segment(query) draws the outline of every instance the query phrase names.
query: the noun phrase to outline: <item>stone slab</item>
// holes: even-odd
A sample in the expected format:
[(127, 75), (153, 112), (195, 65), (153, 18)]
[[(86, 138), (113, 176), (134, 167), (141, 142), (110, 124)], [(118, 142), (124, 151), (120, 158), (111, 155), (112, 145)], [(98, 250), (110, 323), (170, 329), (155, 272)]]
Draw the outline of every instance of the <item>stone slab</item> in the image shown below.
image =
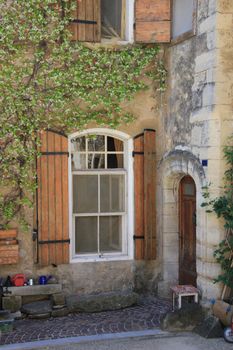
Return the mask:
[(50, 300), (48, 301), (40, 301), (27, 304), (23, 305), (21, 309), (22, 312), (28, 315), (35, 315), (51, 313), (52, 309), (51, 301)]
[(32, 314), (28, 315), (28, 318), (31, 319), (35, 319), (39, 320), (42, 319), (46, 319), (50, 318), (51, 314), (52, 313), (43, 313), (39, 314)]
[(12, 312), (16, 312), (19, 311), (22, 305), (22, 297), (20, 296), (8, 296), (6, 297), (2, 297), (2, 307), (4, 310), (8, 310)]
[[(62, 285), (60, 284), (49, 284), (45, 285), (35, 285), (31, 286), (13, 287), (8, 287), (8, 291), (10, 291), (12, 296), (20, 296), (39, 295), (51, 295), (56, 293), (60, 293), (62, 290)], [(6, 294), (6, 296), (8, 295), (10, 294)]]
[(205, 316), (205, 315), (204, 311), (200, 305), (196, 304), (187, 304), (181, 309), (176, 310), (173, 312), (168, 312), (162, 320), (161, 324), (161, 328), (164, 330), (169, 331), (191, 331), (198, 325), (202, 322)]
[(52, 299), (54, 305), (65, 305), (66, 303), (66, 299), (64, 294), (62, 293), (55, 293), (57, 294), (53, 294), (51, 298), (51, 301)]
[(69, 313), (69, 309), (66, 307), (64, 307), (64, 308), (52, 310), (51, 316), (54, 317), (63, 317), (68, 315)]
[(71, 313), (72, 312), (96, 312), (105, 311), (116, 310), (128, 307), (134, 305), (138, 303), (139, 298), (138, 294), (131, 292), (108, 292), (99, 294), (94, 294), (79, 296), (75, 295), (67, 297), (67, 305)]

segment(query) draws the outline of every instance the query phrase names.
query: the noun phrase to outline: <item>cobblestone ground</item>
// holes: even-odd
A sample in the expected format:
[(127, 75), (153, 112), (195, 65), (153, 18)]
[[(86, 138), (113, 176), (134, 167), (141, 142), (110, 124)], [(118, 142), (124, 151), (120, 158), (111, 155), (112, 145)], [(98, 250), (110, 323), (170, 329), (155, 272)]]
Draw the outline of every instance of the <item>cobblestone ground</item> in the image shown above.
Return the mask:
[(50, 339), (55, 339), (69, 337), (123, 332), (134, 331), (158, 328), (160, 324), (161, 317), (172, 308), (170, 301), (156, 298), (147, 297), (140, 301), (139, 305), (121, 310), (87, 314), (81, 313), (71, 314), (65, 317), (55, 318), (51, 318), (47, 320), (34, 320), (28, 319), (15, 321), (13, 331), (8, 333), (2, 334), (0, 345), (16, 343), (22, 343), (32, 341)]

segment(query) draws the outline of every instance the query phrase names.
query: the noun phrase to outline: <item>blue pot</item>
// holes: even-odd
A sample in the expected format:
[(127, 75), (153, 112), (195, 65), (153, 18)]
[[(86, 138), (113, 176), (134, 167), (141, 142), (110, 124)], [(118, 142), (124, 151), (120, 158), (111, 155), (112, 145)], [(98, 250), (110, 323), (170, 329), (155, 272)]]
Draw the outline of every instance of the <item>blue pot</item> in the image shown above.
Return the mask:
[(47, 278), (46, 276), (40, 276), (39, 279), (39, 283), (40, 285), (44, 285), (47, 284), (48, 279)]

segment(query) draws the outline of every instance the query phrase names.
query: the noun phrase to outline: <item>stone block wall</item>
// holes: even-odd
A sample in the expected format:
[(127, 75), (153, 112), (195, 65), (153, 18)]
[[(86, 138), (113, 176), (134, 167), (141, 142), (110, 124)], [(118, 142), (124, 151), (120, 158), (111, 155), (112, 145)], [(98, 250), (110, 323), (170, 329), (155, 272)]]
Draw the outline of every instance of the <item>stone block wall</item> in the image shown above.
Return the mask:
[[(227, 141), (227, 137), (233, 133), (233, 68), (232, 60), (233, 56), (233, 2), (229, 0), (199, 0), (197, 10), (197, 22), (196, 35), (189, 39), (168, 48), (167, 60), (169, 69), (170, 85), (167, 95), (167, 106), (164, 112), (164, 137), (166, 141), (161, 146), (161, 198), (164, 204), (160, 210), (165, 215), (161, 228), (163, 240), (163, 276), (164, 280), (160, 290), (164, 290), (164, 286), (178, 281), (178, 276), (173, 272), (178, 265), (178, 243), (173, 244), (178, 241), (178, 192), (179, 180), (185, 175), (191, 175), (195, 181), (197, 190), (197, 270), (198, 276), (197, 283), (202, 292), (204, 298), (219, 297), (222, 286), (213, 284), (213, 280), (219, 273), (220, 269), (213, 257), (213, 252), (216, 246), (224, 236), (223, 224), (212, 214), (207, 215), (200, 205), (203, 201), (202, 194), (202, 186), (211, 182), (210, 192), (213, 196), (217, 196), (221, 193), (222, 177), (226, 168), (222, 150)], [(202, 168), (202, 160), (208, 160), (208, 165)], [(168, 252), (175, 246), (177, 254)]]

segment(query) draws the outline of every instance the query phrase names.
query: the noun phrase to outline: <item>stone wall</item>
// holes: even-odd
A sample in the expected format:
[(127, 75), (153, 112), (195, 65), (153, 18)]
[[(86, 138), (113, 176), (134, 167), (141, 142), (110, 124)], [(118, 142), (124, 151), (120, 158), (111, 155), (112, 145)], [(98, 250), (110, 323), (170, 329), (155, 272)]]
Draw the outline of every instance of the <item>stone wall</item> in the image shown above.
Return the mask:
[[(219, 195), (225, 166), (223, 159), (222, 148), (233, 129), (233, 59), (233, 32), (233, 0), (198, 0), (196, 35), (178, 43), (166, 46), (165, 54), (168, 73), (168, 88), (166, 93), (159, 98), (155, 98), (153, 89), (138, 93), (134, 100), (124, 104), (125, 109), (134, 113), (137, 119), (130, 125), (122, 125), (119, 129), (133, 137), (146, 128), (156, 128), (157, 158), (157, 243), (158, 259), (153, 262), (117, 261), (76, 263), (54, 267), (40, 268), (32, 262), (35, 256), (31, 233), (19, 232), (20, 262), (17, 266), (0, 266), (0, 276), (17, 273), (24, 273), (29, 277), (45, 274), (55, 275), (67, 294), (77, 293), (79, 294), (114, 290), (135, 289), (142, 292), (149, 291), (163, 296), (168, 295), (170, 285), (178, 282), (178, 262), (179, 256), (178, 241), (178, 191), (180, 179), (187, 174), (193, 177), (197, 190), (197, 259), (198, 285), (204, 298), (218, 297), (221, 290), (220, 286), (212, 284), (212, 280), (219, 272), (219, 267), (213, 259), (213, 250), (224, 234), (222, 223), (211, 214), (207, 215), (201, 207), (203, 199), (201, 194), (203, 185), (212, 182), (211, 191), (213, 195)], [(202, 160), (208, 160), (208, 166), (202, 167)], [(32, 211), (28, 220), (32, 222)], [(158, 107), (162, 101), (162, 108)]]
[[(219, 297), (222, 286), (213, 284), (213, 278), (219, 274), (219, 265), (214, 261), (213, 252), (216, 246), (223, 236), (223, 224), (212, 214), (207, 215), (201, 207), (203, 200), (201, 193), (203, 185), (212, 182), (210, 189), (213, 196), (220, 194), (225, 165), (222, 152), (222, 147), (233, 130), (232, 99), (232, 27), (233, 2), (221, 0), (198, 0), (196, 36), (172, 46), (168, 49), (167, 56), (168, 68), (170, 76), (170, 85), (167, 94), (167, 107), (164, 113), (164, 141), (160, 144), (161, 156), (162, 160), (160, 164), (161, 183), (160, 198), (164, 205), (159, 209), (164, 218), (161, 227), (163, 242), (163, 274), (164, 282), (160, 285), (161, 293), (171, 284), (178, 282), (178, 262), (179, 258), (178, 243), (178, 189), (180, 179), (185, 175), (191, 175), (195, 181), (197, 190), (197, 270), (198, 276), (197, 283), (202, 292), (204, 298)], [(207, 160), (209, 164), (203, 168), (201, 160)]]

